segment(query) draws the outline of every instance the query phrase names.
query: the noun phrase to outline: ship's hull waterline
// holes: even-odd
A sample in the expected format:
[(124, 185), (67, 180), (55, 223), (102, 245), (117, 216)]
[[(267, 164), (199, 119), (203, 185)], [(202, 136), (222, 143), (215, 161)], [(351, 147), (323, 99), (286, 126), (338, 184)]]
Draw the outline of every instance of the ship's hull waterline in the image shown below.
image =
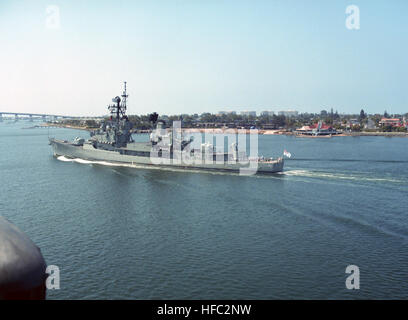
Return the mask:
[(69, 142), (54, 139), (50, 139), (50, 143), (53, 149), (54, 156), (64, 156), (68, 158), (77, 158), (92, 161), (101, 161), (115, 163), (120, 163), (136, 165), (146, 165), (184, 169), (224, 171), (241, 172), (245, 174), (262, 173), (275, 173), (283, 171), (284, 160), (281, 158), (275, 160), (264, 162), (259, 162), (253, 163), (250, 167), (248, 163), (244, 164), (238, 163), (215, 163), (217, 162), (209, 163), (202, 161), (205, 163), (195, 163), (191, 164), (171, 162), (157, 164), (156, 161), (152, 162), (150, 157), (120, 154), (119, 152), (94, 148), (87, 144), (79, 146), (73, 144)]

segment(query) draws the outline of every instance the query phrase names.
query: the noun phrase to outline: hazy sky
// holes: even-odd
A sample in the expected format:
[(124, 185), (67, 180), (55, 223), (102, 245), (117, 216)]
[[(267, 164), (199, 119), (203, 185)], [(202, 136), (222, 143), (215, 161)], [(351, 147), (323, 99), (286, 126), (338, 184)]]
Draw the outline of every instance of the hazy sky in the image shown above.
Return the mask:
[[(315, 112), (332, 108), (340, 112), (357, 113), (363, 108), (370, 113), (403, 113), (408, 112), (408, 0), (377, 1), (309, 0), (256, 1), (218, 0), (107, 1), (41, 0), (32, 1), (0, 0), (0, 111), (33, 112), (73, 115), (100, 115), (106, 113), (106, 106), (122, 89), (122, 81), (128, 81), (129, 100), (128, 109), (130, 114), (144, 114), (155, 111), (162, 114), (217, 112), (221, 110), (278, 110), (293, 109), (303, 112)], [(350, 30), (345, 27), (346, 6), (356, 4), (360, 10), (360, 30)], [(59, 7), (60, 27), (55, 22), (55, 10), (47, 13), (47, 8), (50, 4)]]

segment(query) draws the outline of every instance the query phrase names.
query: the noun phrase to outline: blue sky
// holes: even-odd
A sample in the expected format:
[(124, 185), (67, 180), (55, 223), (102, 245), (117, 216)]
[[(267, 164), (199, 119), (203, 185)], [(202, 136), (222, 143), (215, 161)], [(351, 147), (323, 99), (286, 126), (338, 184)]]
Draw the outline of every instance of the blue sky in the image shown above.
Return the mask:
[[(217, 112), (221, 110), (280, 110), (293, 109), (303, 112), (315, 112), (332, 108), (342, 113), (359, 112), (362, 107), (369, 113), (408, 113), (408, 91), (406, 78), (408, 69), (408, 1), (348, 1), (338, 0), (326, 1), (310, 0), (254, 1), (178, 0), (146, 1), (79, 1), (73, 0), (49, 1), (13, 1), (1, 0), (0, 5), (0, 86), (0, 111), (39, 112), (80, 115), (98, 115), (106, 113), (106, 106), (110, 99), (121, 92), (122, 81), (128, 81), (130, 114), (144, 114), (155, 111), (162, 114)], [(353, 4), (360, 8), (360, 30), (349, 30), (345, 27), (346, 7)], [(60, 17), (60, 29), (46, 28), (47, 15), (46, 8), (50, 5), (58, 5)]]

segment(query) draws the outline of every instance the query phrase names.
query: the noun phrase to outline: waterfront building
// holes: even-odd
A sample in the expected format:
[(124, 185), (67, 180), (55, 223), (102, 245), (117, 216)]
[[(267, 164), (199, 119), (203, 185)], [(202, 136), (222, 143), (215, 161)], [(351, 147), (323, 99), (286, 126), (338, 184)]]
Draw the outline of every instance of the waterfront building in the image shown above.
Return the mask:
[(347, 123), (346, 128), (352, 128), (353, 126), (360, 125), (360, 121), (357, 119), (350, 119)]
[(364, 126), (365, 129), (372, 129), (370, 130), (376, 129), (376, 127), (375, 123), (372, 119), (368, 119), (366, 124)]
[(296, 129), (296, 133), (298, 134), (307, 135), (316, 135), (314, 136), (321, 135), (332, 135), (340, 133), (336, 131), (336, 129), (331, 126), (326, 124), (321, 121), (318, 122), (309, 126), (304, 126), (298, 129)]
[(398, 127), (402, 126), (401, 120), (398, 118), (382, 118), (380, 122), (379, 123), (380, 126), (387, 126)]

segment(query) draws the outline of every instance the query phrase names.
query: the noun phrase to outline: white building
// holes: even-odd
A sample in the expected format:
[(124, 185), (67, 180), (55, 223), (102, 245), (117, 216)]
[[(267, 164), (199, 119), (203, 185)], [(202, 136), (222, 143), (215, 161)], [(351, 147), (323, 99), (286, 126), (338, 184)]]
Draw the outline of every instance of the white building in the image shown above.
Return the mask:
[(219, 111), (218, 114), (221, 115), (226, 115), (230, 114), (232, 115), (236, 115), (236, 111)]
[(274, 111), (263, 111), (259, 114), (262, 116), (273, 116), (275, 114)]
[(369, 118), (367, 121), (367, 122), (364, 126), (365, 129), (376, 129), (376, 127), (375, 122), (371, 119)]
[(298, 111), (290, 110), (286, 110), (288, 111), (278, 111), (278, 115), (282, 116), (282, 115), (286, 117), (296, 117), (298, 115)]
[(251, 116), (256, 117), (256, 111), (242, 111), (240, 114), (243, 116)]

